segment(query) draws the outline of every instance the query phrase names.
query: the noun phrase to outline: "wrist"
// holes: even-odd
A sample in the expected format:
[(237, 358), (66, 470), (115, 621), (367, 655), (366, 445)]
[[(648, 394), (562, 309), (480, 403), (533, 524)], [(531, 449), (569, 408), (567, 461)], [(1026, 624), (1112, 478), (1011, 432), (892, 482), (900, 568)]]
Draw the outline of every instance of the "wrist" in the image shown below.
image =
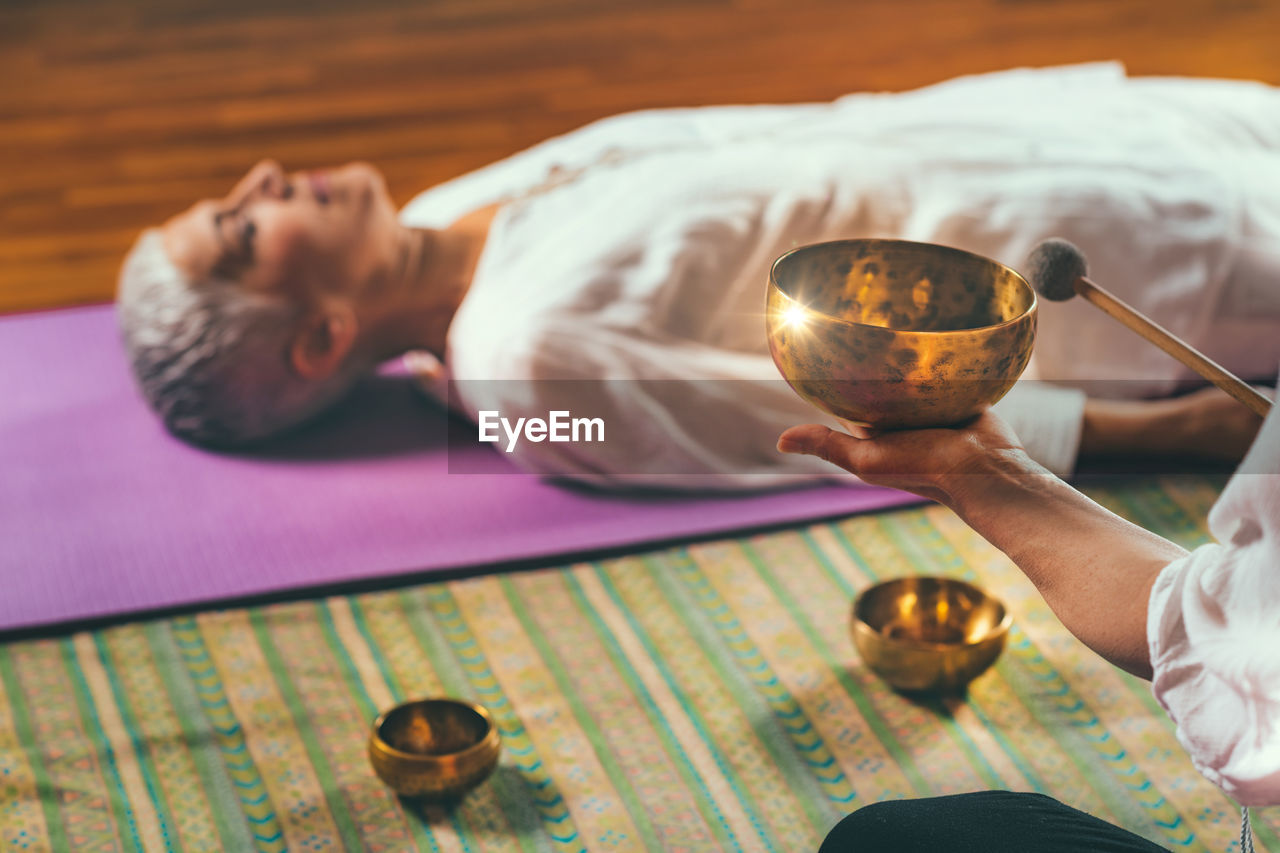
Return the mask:
[(998, 513), (1012, 502), (1026, 499), (1042, 491), (1047, 481), (1060, 482), (1053, 474), (1030, 458), (1021, 447), (1012, 447), (981, 454), (964, 466), (957, 468), (940, 478), (939, 487), (946, 497), (942, 502), (972, 526), (977, 527), (987, 518)]

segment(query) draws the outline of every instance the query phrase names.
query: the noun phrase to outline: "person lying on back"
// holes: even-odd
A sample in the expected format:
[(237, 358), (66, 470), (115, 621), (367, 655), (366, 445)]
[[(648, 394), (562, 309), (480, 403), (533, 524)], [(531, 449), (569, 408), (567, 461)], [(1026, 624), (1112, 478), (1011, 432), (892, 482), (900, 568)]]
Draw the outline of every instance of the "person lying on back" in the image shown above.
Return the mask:
[[(285, 431), (338, 401), (357, 379), (384, 360), (412, 352), (423, 373), (452, 380), (451, 402), (472, 420), (493, 411), (513, 422), (561, 411), (603, 420), (609, 430), (603, 443), (520, 442), (511, 457), (528, 471), (605, 486), (677, 486), (748, 489), (838, 476), (829, 467), (773, 453), (774, 438), (785, 426), (813, 415), (776, 374), (762, 327), (765, 285), (771, 261), (795, 245), (845, 237), (892, 237), (953, 245), (1015, 266), (1043, 237), (1064, 237), (1085, 249), (1096, 280), (1242, 376), (1270, 376), (1280, 353), (1280, 199), (1280, 91), (1246, 82), (1129, 77), (1116, 65), (983, 74), (901, 94), (858, 94), (823, 104), (654, 110), (606, 119), (424, 192), (397, 214), (378, 171), (364, 164), (291, 176), (270, 160), (258, 165), (226, 198), (206, 200), (141, 236), (122, 269), (118, 301), (126, 348), (143, 394), (173, 433), (196, 443), (234, 447)], [(1033, 371), (998, 407), (1036, 460), (1066, 475), (1082, 453), (1177, 454), (1240, 458), (1259, 421), (1214, 390), (1172, 400), (1138, 401), (1174, 391), (1189, 377), (1182, 367), (1079, 301), (1042, 307)]]

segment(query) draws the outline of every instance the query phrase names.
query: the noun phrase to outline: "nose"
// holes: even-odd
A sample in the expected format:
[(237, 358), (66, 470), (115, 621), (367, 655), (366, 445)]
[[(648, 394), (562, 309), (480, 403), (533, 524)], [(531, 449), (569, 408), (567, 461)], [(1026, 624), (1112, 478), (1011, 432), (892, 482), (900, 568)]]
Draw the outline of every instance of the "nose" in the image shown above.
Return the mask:
[(227, 200), (233, 207), (238, 207), (253, 199), (260, 197), (275, 198), (287, 198), (291, 193), (291, 189), (282, 167), (274, 160), (268, 159), (257, 163), (236, 186)]

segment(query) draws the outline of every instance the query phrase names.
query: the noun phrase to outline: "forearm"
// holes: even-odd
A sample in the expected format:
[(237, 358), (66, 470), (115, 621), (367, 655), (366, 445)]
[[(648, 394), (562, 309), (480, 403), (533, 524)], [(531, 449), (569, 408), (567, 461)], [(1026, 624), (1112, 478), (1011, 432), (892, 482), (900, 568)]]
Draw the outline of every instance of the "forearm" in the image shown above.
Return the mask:
[(1181, 415), (1181, 401), (1175, 399), (1154, 401), (1142, 400), (1118, 400), (1089, 398), (1086, 402), (1083, 413), (1079, 453), (1082, 457), (1142, 454), (1151, 455), (1171, 454), (1186, 451), (1186, 424)]
[(1215, 388), (1207, 388), (1182, 397), (1157, 400), (1134, 400), (1088, 399), (1084, 404), (1080, 433), (1079, 456), (1086, 457), (1165, 456), (1238, 462), (1251, 445), (1262, 423), (1250, 410)]
[(1184, 549), (1118, 517), (1060, 480), (1018, 451), (1006, 451), (983, 460), (980, 470), (952, 475), (946, 490), (948, 505), (976, 531), (1011, 558), (1021, 568), (1068, 629), (1104, 658), (1134, 674), (1149, 678), (1151, 672), (1146, 635), (1147, 602), (1156, 576), (1166, 564), (1186, 554)]

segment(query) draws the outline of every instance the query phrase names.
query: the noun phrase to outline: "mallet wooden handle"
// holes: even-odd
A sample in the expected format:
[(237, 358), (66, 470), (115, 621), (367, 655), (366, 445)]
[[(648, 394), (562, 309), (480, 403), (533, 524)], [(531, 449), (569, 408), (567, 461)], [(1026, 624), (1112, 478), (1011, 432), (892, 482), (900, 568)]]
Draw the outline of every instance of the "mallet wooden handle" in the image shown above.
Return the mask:
[(1185, 343), (1177, 337), (1123, 301), (1082, 275), (1076, 279), (1074, 285), (1076, 293), (1211, 382), (1265, 419), (1271, 410), (1272, 401), (1218, 364)]

